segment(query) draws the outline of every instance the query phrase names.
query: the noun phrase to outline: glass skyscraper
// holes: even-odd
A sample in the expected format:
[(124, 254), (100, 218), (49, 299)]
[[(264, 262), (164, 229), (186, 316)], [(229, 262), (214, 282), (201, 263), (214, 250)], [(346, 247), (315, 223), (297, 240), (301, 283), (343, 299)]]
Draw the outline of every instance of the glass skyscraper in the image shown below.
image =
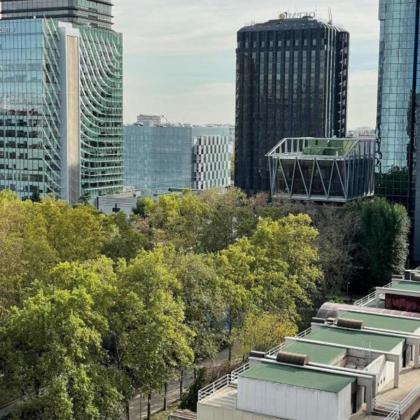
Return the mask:
[(420, 132), (420, 98), (419, 37), (419, 14), (420, 2), (415, 0), (380, 0), (380, 53), (378, 99), (378, 119), (377, 123), (381, 163), (377, 170), (376, 193), (400, 204), (406, 205), (413, 223), (412, 248), (412, 259), (420, 262), (420, 194), (415, 194), (420, 188), (420, 171), (416, 164), (420, 157), (416, 155), (420, 149), (417, 145), (419, 140)]
[(282, 139), (288, 137), (344, 137), (346, 133), (347, 109), (347, 92), (349, 41), (349, 34), (340, 28), (317, 20), (311, 16), (289, 16), (283, 13), (278, 19), (242, 28), (238, 33), (236, 107), (236, 144), (235, 185), (251, 193), (270, 190), (270, 178), (266, 154)]
[(120, 191), (123, 185), (122, 71), (122, 36), (112, 30), (111, 2), (107, 1), (69, 0), (3, 0), (0, 27), (0, 115), (0, 189), (9, 188), (17, 192), (22, 198), (52, 193), (74, 203), (82, 196), (88, 198)]

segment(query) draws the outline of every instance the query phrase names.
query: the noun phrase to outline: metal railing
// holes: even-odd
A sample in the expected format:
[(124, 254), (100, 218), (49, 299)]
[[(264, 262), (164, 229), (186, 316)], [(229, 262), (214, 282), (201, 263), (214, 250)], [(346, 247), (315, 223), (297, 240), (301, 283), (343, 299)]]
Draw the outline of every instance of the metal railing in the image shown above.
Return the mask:
[(376, 291), (368, 295), (356, 301), (355, 301), (353, 305), (356, 306), (362, 307), (365, 306), (376, 299)]
[[(411, 406), (420, 396), (420, 385), (418, 385), (400, 402), (391, 401), (387, 401), (379, 398), (375, 400), (375, 409), (381, 409), (390, 413), (384, 420), (399, 420), (401, 417)], [(379, 399), (379, 405), (376, 404)]]
[[(377, 296), (377, 292), (375, 291), (368, 295), (354, 302), (353, 306), (366, 306), (377, 298), (379, 299), (382, 296), (380, 295)], [(392, 288), (392, 281), (384, 286), (381, 287), (383, 288)]]
[(279, 352), (283, 351), (286, 346), (286, 343), (284, 342), (279, 345), (269, 350), (266, 354), (267, 356), (276, 357)]
[(310, 334), (312, 331), (312, 327), (310, 327), (296, 335), (297, 338), (303, 338)]
[(231, 373), (226, 375), (205, 387), (199, 390), (198, 395), (198, 401), (200, 401), (216, 393), (216, 392), (229, 386), (233, 386), (237, 385), (238, 379), (240, 375), (244, 372), (249, 369), (250, 366), (249, 363), (245, 363), (245, 364), (234, 370)]
[(373, 405), (375, 409), (375, 410), (379, 410), (383, 412), (387, 412), (389, 413), (395, 411), (400, 406), (400, 402), (399, 401), (389, 400), (383, 397), (378, 397), (373, 400)]
[[(274, 357), (277, 356), (278, 353), (284, 350), (288, 343), (284, 342), (279, 345), (269, 350), (266, 354), (268, 356)], [(296, 335), (295, 338), (303, 338), (310, 334), (312, 331), (312, 327), (310, 327)]]

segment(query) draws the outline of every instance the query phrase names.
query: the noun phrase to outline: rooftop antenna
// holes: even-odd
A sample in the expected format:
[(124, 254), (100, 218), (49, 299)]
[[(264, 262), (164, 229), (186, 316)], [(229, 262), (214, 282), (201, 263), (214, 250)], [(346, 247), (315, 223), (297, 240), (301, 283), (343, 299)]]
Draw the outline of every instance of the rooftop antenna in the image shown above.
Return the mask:
[(330, 6), (328, 10), (329, 14), (329, 22), (328, 22), (331, 26), (333, 23), (333, 17), (331, 8)]

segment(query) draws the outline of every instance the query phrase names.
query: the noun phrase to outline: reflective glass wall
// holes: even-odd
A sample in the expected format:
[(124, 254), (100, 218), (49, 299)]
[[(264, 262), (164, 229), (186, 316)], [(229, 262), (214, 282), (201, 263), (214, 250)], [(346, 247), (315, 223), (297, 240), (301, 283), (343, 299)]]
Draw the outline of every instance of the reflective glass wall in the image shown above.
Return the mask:
[(2, 0), (2, 19), (27, 19), (35, 16), (39, 18), (48, 17), (78, 24), (111, 29), (112, 25), (112, 3), (107, 0), (102, 0), (98, 1), (94, 0)]
[(381, 162), (377, 169), (376, 180), (376, 193), (389, 199), (394, 202), (400, 203), (406, 206), (413, 222), (413, 252), (412, 256), (414, 260), (420, 261), (420, 202), (416, 195), (416, 183), (419, 188), (420, 183), (417, 179), (416, 154), (416, 145), (420, 122), (418, 113), (420, 86), (420, 79), (418, 74), (419, 22), (419, 2), (415, 0), (381, 0), (380, 5), (380, 56), (378, 98), (378, 117), (377, 126), (380, 143), (379, 147)]
[(123, 186), (123, 85), (122, 35), (115, 32), (86, 26), (79, 27), (81, 38), (80, 56), (81, 112), (81, 166), (82, 188), (83, 192), (90, 197), (120, 192)]
[(59, 57), (59, 36), (57, 24), (53, 21), (40, 20), (0, 21), (0, 189), (8, 188), (16, 192), (23, 198), (49, 193), (60, 193), (61, 150), (60, 131), (60, 107), (59, 86), (60, 72), (58, 63)]
[(124, 146), (124, 185), (141, 191), (145, 194), (162, 194), (167, 193), (169, 189), (191, 189), (193, 172), (193, 139), (191, 127), (173, 126), (130, 125), (124, 128), (125, 141)]

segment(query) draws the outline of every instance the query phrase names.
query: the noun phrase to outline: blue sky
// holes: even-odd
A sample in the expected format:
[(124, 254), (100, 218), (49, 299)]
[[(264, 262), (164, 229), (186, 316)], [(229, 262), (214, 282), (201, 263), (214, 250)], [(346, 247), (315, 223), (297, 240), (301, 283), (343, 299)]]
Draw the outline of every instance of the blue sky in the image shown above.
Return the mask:
[(252, 22), (260, 22), (275, 18), (281, 10), (298, 11), (316, 11), (320, 18), (328, 18), (328, 8), (331, 7), (335, 24), (342, 26), (351, 33), (351, 42), (349, 108), (348, 127), (375, 126), (378, 55), (379, 24), (377, 18), (377, 0), (257, 0), (121, 0), (116, 2), (114, 9), (116, 29), (124, 34), (125, 59), (124, 64), (125, 106), (125, 122), (133, 122), (138, 113), (152, 113), (165, 115), (170, 121), (201, 123), (233, 123), (235, 102), (235, 61), (236, 31), (243, 26)]

